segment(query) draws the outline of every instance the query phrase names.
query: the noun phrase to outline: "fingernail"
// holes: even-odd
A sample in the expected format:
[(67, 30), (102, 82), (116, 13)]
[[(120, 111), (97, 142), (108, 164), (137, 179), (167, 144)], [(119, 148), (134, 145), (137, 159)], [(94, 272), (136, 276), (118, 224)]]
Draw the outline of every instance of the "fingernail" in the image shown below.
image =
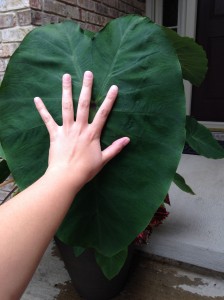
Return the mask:
[(130, 142), (130, 138), (126, 137), (123, 139), (123, 145), (125, 146)]
[(35, 97), (34, 100), (35, 103), (39, 102), (40, 98), (39, 97)]
[(70, 82), (71, 81), (71, 77), (70, 74), (64, 74), (63, 76), (63, 80), (66, 80), (64, 81)]
[(118, 92), (118, 87), (116, 85), (112, 85), (110, 88), (110, 90), (115, 91), (113, 92)]
[(93, 73), (90, 71), (85, 71), (84, 76), (88, 78), (89, 79), (93, 78)]

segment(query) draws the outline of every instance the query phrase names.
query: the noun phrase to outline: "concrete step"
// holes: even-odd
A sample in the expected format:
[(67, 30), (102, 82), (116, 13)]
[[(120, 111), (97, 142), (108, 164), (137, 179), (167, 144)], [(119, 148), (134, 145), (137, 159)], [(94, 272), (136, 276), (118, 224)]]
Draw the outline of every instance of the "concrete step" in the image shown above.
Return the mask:
[[(213, 299), (218, 300), (224, 300), (224, 276), (223, 274), (193, 266), (162, 259), (155, 256), (150, 256), (138, 251), (134, 258), (133, 270), (130, 273), (130, 277), (123, 291), (113, 300), (203, 300)], [(59, 256), (58, 252), (53, 242), (52, 242), (45, 254), (29, 286), (21, 299), (24, 300), (78, 300), (82, 299), (77, 294), (71, 283), (70, 279)]]

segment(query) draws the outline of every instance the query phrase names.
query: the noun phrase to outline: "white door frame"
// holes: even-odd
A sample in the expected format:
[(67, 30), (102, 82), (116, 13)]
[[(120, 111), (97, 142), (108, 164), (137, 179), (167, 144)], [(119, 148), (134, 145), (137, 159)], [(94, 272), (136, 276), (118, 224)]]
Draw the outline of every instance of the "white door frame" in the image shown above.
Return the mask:
[[(188, 36), (194, 38), (196, 33), (197, 5), (198, 0), (179, 0), (178, 19), (178, 33), (183, 36)], [(151, 19), (158, 24), (162, 25), (163, 7), (163, 0), (146, 0), (146, 15)], [(191, 104), (192, 86), (189, 82), (184, 80), (185, 93), (186, 99), (186, 108), (187, 114), (190, 114)]]
[[(196, 35), (197, 10), (198, 0), (179, 0), (178, 19), (178, 33), (183, 36), (187, 36), (191, 37), (195, 39)], [(146, 0), (146, 15), (151, 19), (158, 24), (162, 25), (163, 7), (163, 0)], [(186, 99), (186, 110), (187, 114), (190, 114), (191, 108), (192, 86), (189, 82), (184, 80), (185, 93)], [(224, 131), (224, 122), (217, 122), (203, 121), (201, 123), (212, 130), (217, 131)]]
[[(178, 19), (178, 33), (182, 36), (187, 36), (195, 39), (196, 35), (197, 10), (197, 6), (198, 0), (179, 0)], [(189, 116), (191, 110), (192, 90), (192, 84), (188, 81), (184, 80), (185, 93), (186, 99), (186, 111)]]

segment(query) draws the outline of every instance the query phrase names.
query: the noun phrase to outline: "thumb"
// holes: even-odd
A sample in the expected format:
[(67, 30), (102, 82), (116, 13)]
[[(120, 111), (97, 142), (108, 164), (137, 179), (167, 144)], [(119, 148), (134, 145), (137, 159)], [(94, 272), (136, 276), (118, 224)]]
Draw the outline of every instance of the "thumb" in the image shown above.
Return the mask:
[(115, 141), (109, 146), (104, 150), (102, 151), (103, 161), (104, 164), (108, 163), (111, 159), (115, 157), (130, 141), (130, 138), (126, 137), (124, 137)]

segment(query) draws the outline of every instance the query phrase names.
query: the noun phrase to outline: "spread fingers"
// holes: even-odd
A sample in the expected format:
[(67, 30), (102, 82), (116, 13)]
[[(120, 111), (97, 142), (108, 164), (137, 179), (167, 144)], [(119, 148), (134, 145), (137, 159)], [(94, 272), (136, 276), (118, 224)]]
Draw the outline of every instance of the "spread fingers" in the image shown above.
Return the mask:
[(87, 124), (88, 122), (89, 114), (89, 110), (91, 98), (91, 94), (93, 81), (93, 76), (92, 72), (88, 71), (84, 72), (83, 83), (80, 95), (79, 100), (76, 117), (76, 122), (82, 125)]
[(39, 97), (35, 97), (34, 100), (36, 107), (40, 115), (46, 126), (50, 136), (52, 136), (56, 130), (58, 126), (55, 122), (54, 120), (48, 111), (43, 102)]
[(118, 87), (115, 85), (113, 85), (109, 90), (104, 101), (97, 112), (93, 121), (92, 124), (94, 127), (98, 137), (99, 136), (100, 136), (102, 130), (105, 124), (109, 114), (113, 106), (117, 96), (118, 92)]
[(72, 85), (71, 76), (68, 74), (64, 74), (62, 80), (62, 110), (63, 126), (67, 127), (71, 126), (74, 122), (74, 111), (73, 107), (72, 90)]

